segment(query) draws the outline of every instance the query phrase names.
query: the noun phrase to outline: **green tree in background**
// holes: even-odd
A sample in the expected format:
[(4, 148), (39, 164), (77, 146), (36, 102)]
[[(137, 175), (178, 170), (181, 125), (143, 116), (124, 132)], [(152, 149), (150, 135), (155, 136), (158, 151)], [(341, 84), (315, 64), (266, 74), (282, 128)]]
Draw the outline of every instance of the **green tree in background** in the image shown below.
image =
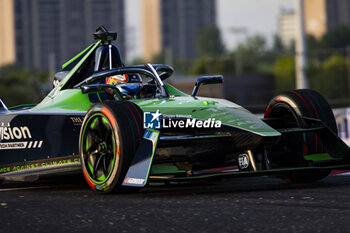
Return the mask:
[(267, 52), (268, 48), (267, 46), (266, 39), (262, 36), (258, 34), (257, 34), (247, 38), (246, 41), (238, 45), (236, 51), (234, 51), (242, 55), (247, 55), (261, 53)]
[[(317, 59), (313, 59), (309, 60), (307, 76), (309, 77), (310, 88), (317, 90), (323, 94), (326, 98), (331, 99), (338, 99), (345, 98), (349, 96), (348, 89), (349, 84), (348, 77), (347, 58), (343, 56), (339, 55), (334, 55), (323, 61)], [(285, 56), (279, 58), (276, 62), (274, 68), (274, 74), (276, 78), (276, 83), (277, 91), (289, 90), (295, 88), (295, 60), (294, 56)]]
[(4, 102), (8, 106), (12, 106), (22, 104), (38, 103), (45, 95), (45, 84), (48, 85), (48, 73), (31, 71), (33, 70), (24, 69), (14, 65), (8, 65), (0, 68), (0, 97)]
[(270, 48), (267, 44), (265, 37), (258, 34), (256, 34), (249, 37), (242, 43), (238, 45), (234, 53), (236, 62), (237, 63), (236, 68), (240, 71), (236, 73), (250, 73), (271, 74), (273, 71), (273, 65), (275, 61), (276, 57), (274, 50), (274, 48)]
[(220, 30), (218, 28), (214, 27), (209, 27), (211, 28), (206, 28), (201, 30), (198, 34), (196, 42), (197, 50), (198, 53), (200, 57), (205, 56), (210, 56), (221, 55), (225, 52), (225, 48), (221, 38)]
[(309, 72), (310, 86), (315, 89), (321, 92), (326, 97), (330, 99), (334, 99), (345, 98), (348, 96), (348, 81), (347, 58), (343, 56), (339, 55), (333, 55), (327, 59), (320, 64), (320, 63), (313, 61), (310, 62), (309, 68)]
[(207, 57), (203, 57), (197, 60), (194, 64), (191, 69), (190, 74), (196, 75), (209, 74), (233, 74), (235, 71), (235, 61), (233, 56), (228, 55), (228, 56)]
[(190, 72), (192, 74), (210, 74), (214, 73), (223, 74), (232, 74), (255, 73), (272, 73), (272, 69), (275, 59), (275, 57), (271, 55), (271, 52), (268, 47), (266, 41), (264, 37), (259, 35), (254, 35), (247, 38), (247, 40), (242, 43), (238, 45), (235, 51), (229, 54), (214, 54), (214, 52), (208, 52), (207, 56), (203, 56), (196, 60)]
[(274, 74), (276, 78), (276, 86), (277, 92), (281, 92), (279, 91), (294, 89), (295, 87), (295, 60), (294, 56), (283, 56), (278, 59), (275, 63), (274, 68)]
[(195, 61), (190, 69), (189, 73), (194, 75), (207, 74), (218, 73), (222, 74), (227, 72), (228, 69), (232, 69), (232, 61), (226, 61), (228, 60), (226, 56), (225, 49), (221, 37), (219, 29), (215, 27), (206, 28), (201, 30), (198, 34), (196, 42), (197, 51), (200, 57)]
[(327, 33), (322, 37), (321, 42), (323, 48), (338, 48), (345, 47), (349, 45), (350, 45), (350, 27), (348, 26), (341, 26), (332, 30)]
[(286, 49), (283, 44), (281, 38), (280, 39), (279, 35), (275, 34), (273, 37), (273, 41), (272, 50), (273, 52), (278, 53), (285, 51)]
[(307, 37), (307, 41), (309, 50), (326, 49), (339, 48), (343, 48), (350, 45), (350, 27), (345, 25), (344, 26), (340, 26), (334, 29), (329, 31), (320, 38), (319, 40), (314, 37), (310, 35)]

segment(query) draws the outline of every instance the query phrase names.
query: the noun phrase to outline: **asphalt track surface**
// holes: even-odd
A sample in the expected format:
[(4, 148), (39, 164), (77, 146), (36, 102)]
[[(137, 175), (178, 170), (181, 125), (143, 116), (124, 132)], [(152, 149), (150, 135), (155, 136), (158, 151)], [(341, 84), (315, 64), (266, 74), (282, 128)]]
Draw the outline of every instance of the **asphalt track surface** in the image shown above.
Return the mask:
[(23, 183), (5, 182), (0, 187), (0, 232), (137, 232), (270, 232), (350, 232), (350, 176), (331, 176), (319, 182), (306, 184), (289, 184), (279, 180), (265, 177), (235, 179), (218, 181), (165, 185), (153, 185), (133, 194), (102, 195), (92, 192), (80, 175), (71, 175), (66, 177), (56, 178), (48, 178), (30, 183)]

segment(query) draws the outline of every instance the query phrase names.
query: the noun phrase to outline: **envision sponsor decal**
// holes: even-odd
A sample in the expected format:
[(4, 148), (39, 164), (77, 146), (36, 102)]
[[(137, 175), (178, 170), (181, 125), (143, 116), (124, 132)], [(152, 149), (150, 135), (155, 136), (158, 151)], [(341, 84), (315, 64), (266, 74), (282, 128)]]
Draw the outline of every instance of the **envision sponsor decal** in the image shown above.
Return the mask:
[[(0, 130), (0, 141), (12, 140), (16, 140), (31, 139), (32, 135), (28, 127), (27, 126), (11, 127), (8, 123), (6, 127), (4, 123), (1, 123)], [(16, 149), (37, 148), (41, 148), (43, 143), (42, 139), (41, 141), (35, 140), (37, 141), (27, 141), (5, 142), (1, 142), (0, 145), (0, 150)]]
[(6, 128), (4, 125), (4, 123), (2, 123), (0, 129), (0, 140), (4, 140), (2, 139), (8, 140), (19, 139), (23, 139), (32, 138), (29, 128), (27, 126), (19, 127), (10, 127), (10, 124), (8, 124)]
[(206, 120), (200, 120), (192, 118), (192, 116), (184, 115), (162, 115), (158, 110), (155, 112), (144, 112), (144, 128), (153, 128), (157, 129), (164, 128), (220, 128), (221, 126), (221, 121), (217, 120), (214, 119), (216, 118), (210, 118)]

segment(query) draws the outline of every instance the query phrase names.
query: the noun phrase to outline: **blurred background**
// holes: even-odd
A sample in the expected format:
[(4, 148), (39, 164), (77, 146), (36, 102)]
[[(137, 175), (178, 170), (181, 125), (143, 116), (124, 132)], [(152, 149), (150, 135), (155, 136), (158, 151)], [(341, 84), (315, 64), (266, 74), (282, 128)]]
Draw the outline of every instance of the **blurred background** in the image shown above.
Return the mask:
[[(175, 75), (169, 82), (188, 93), (191, 92), (196, 78), (201, 75), (220, 74), (224, 75), (224, 85), (201, 87), (198, 95), (211, 96), (229, 99), (255, 112), (262, 112), (270, 98), (280, 91), (296, 88), (295, 42), (298, 28), (296, 10), (296, 0), (109, 0), (0, 0), (0, 97), (9, 106), (25, 103), (36, 103), (52, 88), (53, 74), (61, 70), (61, 65), (74, 56), (93, 42), (92, 34), (99, 25), (104, 24), (109, 30), (118, 32), (117, 43), (125, 64), (138, 64), (148, 62), (169, 64), (175, 68)], [(350, 0), (303, 0), (303, 12), (306, 46), (305, 55), (307, 59), (306, 74), (310, 87), (323, 93), (334, 108), (350, 106)]]

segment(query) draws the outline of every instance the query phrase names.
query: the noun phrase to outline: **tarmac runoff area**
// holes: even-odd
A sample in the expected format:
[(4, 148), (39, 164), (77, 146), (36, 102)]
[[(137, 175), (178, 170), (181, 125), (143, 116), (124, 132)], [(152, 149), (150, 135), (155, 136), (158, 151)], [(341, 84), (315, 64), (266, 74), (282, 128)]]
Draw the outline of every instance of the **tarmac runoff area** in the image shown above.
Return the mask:
[(319, 182), (304, 184), (290, 184), (278, 179), (274, 179), (266, 177), (240, 178), (217, 181), (204, 181), (193, 183), (181, 183), (168, 185), (152, 184), (136, 193), (126, 194), (100, 195), (91, 191), (81, 175), (72, 175), (56, 178), (50, 177), (30, 183), (4, 182), (0, 187), (0, 232), (131, 232), (283, 232), (350, 232), (350, 226), (348, 222), (350, 218), (350, 172), (334, 174)]

